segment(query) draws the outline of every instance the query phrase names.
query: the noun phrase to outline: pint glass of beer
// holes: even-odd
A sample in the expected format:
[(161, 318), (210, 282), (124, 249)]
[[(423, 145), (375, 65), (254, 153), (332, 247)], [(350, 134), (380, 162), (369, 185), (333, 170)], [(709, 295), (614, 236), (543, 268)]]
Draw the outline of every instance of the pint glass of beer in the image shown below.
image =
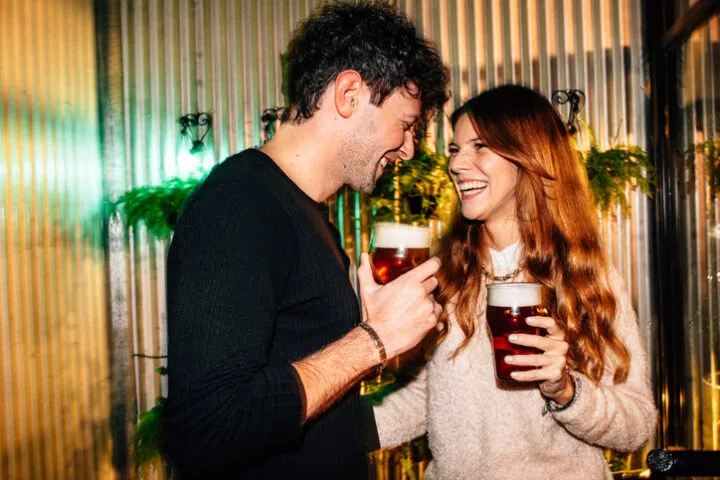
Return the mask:
[(374, 275), (377, 282), (381, 284), (386, 284), (429, 259), (431, 236), (430, 228), (399, 223), (379, 222), (375, 225), (371, 255)]
[(546, 287), (539, 283), (494, 283), (487, 285), (487, 308), (486, 315), (492, 338), (495, 363), (495, 371), (498, 379), (506, 381), (514, 381), (510, 374), (514, 371), (530, 370), (536, 367), (510, 365), (505, 362), (505, 356), (510, 355), (538, 354), (542, 352), (535, 348), (522, 346), (511, 343), (508, 339), (509, 335), (519, 333), (538, 335), (542, 335), (541, 328), (529, 326), (526, 322), (526, 317), (537, 316), (548, 316)]
[[(431, 234), (430, 228), (406, 224), (385, 222), (377, 222), (374, 227), (374, 231), (370, 247), (371, 264), (376, 282), (384, 285), (429, 259), (430, 254)], [(398, 368), (398, 358), (390, 359), (388, 368), (375, 378), (367, 379), (361, 383), (361, 395), (368, 395), (376, 392), (386, 386), (395, 382), (395, 377), (391, 370)]]

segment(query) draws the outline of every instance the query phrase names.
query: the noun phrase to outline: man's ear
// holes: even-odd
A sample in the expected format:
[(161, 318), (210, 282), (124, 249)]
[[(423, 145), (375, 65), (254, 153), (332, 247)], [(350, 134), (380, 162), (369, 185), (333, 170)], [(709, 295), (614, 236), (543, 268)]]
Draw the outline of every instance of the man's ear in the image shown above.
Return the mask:
[(363, 84), (362, 78), (358, 72), (354, 70), (345, 70), (336, 77), (334, 84), (334, 100), (337, 111), (344, 118), (348, 118), (356, 111), (359, 106), (360, 99), (360, 95)]

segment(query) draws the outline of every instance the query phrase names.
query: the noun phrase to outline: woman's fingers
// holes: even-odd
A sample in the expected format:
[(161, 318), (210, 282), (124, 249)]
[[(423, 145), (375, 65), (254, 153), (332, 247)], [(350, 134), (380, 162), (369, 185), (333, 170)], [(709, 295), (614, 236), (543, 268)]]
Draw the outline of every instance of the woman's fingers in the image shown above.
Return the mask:
[(522, 354), (518, 355), (508, 355), (504, 357), (505, 362), (512, 365), (523, 366), (542, 367), (552, 365), (557, 362), (557, 359), (552, 356), (540, 354)]
[(536, 335), (522, 334), (513, 334), (508, 337), (508, 339), (511, 343), (528, 347), (536, 348), (548, 354), (565, 356), (568, 352), (569, 346), (564, 340), (552, 338), (553, 337), (541, 337)]
[(516, 371), (511, 374), (514, 379), (521, 382), (541, 382), (541, 387), (561, 384), (564, 380), (564, 372), (567, 361), (567, 354), (569, 350), (569, 345), (564, 339), (564, 332), (558, 325), (552, 317), (535, 316), (526, 318), (526, 323), (531, 326), (543, 329), (547, 332), (546, 336), (527, 334), (512, 334), (507, 338), (511, 343), (522, 346), (534, 348), (542, 352), (541, 354), (525, 354), (505, 356), (505, 362), (512, 365), (527, 367), (536, 367), (523, 371)]
[(558, 339), (564, 339), (564, 331), (560, 328), (552, 317), (540, 316), (534, 316), (526, 318), (526, 323), (531, 326), (545, 329), (547, 332), (547, 336)]
[(516, 380), (522, 382), (551, 382), (555, 383), (562, 380), (564, 373), (564, 365), (560, 368), (553, 366), (549, 366), (538, 369), (534, 369), (525, 371), (514, 371), (511, 373), (511, 377)]
[[(544, 382), (541, 384), (554, 384), (562, 381), (567, 360), (566, 356), (570, 347), (564, 340), (564, 335), (551, 317), (530, 317), (534, 319), (528, 323), (548, 330), (549, 335), (544, 337), (528, 334), (512, 334), (507, 338), (512, 344), (535, 348), (543, 352), (542, 354), (525, 354), (506, 356), (505, 362), (512, 365), (531, 367), (536, 367), (525, 371), (518, 371), (511, 373), (514, 379), (521, 382)], [(549, 333), (553, 331), (554, 335)]]

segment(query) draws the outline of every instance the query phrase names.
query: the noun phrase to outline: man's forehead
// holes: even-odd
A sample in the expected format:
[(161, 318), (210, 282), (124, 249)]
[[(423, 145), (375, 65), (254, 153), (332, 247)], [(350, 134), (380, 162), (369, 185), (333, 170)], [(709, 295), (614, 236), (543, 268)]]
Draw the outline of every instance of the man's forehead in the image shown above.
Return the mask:
[(404, 117), (420, 117), (421, 102), (419, 96), (410, 91), (406, 88), (400, 87), (391, 94), (389, 98), (394, 103), (401, 108), (401, 115)]

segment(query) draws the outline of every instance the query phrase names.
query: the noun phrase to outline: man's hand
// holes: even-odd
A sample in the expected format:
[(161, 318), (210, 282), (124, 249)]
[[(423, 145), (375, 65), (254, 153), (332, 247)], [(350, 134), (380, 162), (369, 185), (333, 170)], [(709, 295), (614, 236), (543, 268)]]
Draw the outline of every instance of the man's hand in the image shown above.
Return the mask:
[(363, 318), (379, 335), (385, 347), (388, 358), (392, 358), (407, 351), (419, 343), (432, 328), (436, 326), (442, 307), (436, 303), (432, 293), (439, 284), (435, 276), (440, 266), (440, 261), (434, 257), (385, 285), (379, 285), (374, 280), (367, 252), (363, 253), (358, 271), (358, 278), (363, 310)]

